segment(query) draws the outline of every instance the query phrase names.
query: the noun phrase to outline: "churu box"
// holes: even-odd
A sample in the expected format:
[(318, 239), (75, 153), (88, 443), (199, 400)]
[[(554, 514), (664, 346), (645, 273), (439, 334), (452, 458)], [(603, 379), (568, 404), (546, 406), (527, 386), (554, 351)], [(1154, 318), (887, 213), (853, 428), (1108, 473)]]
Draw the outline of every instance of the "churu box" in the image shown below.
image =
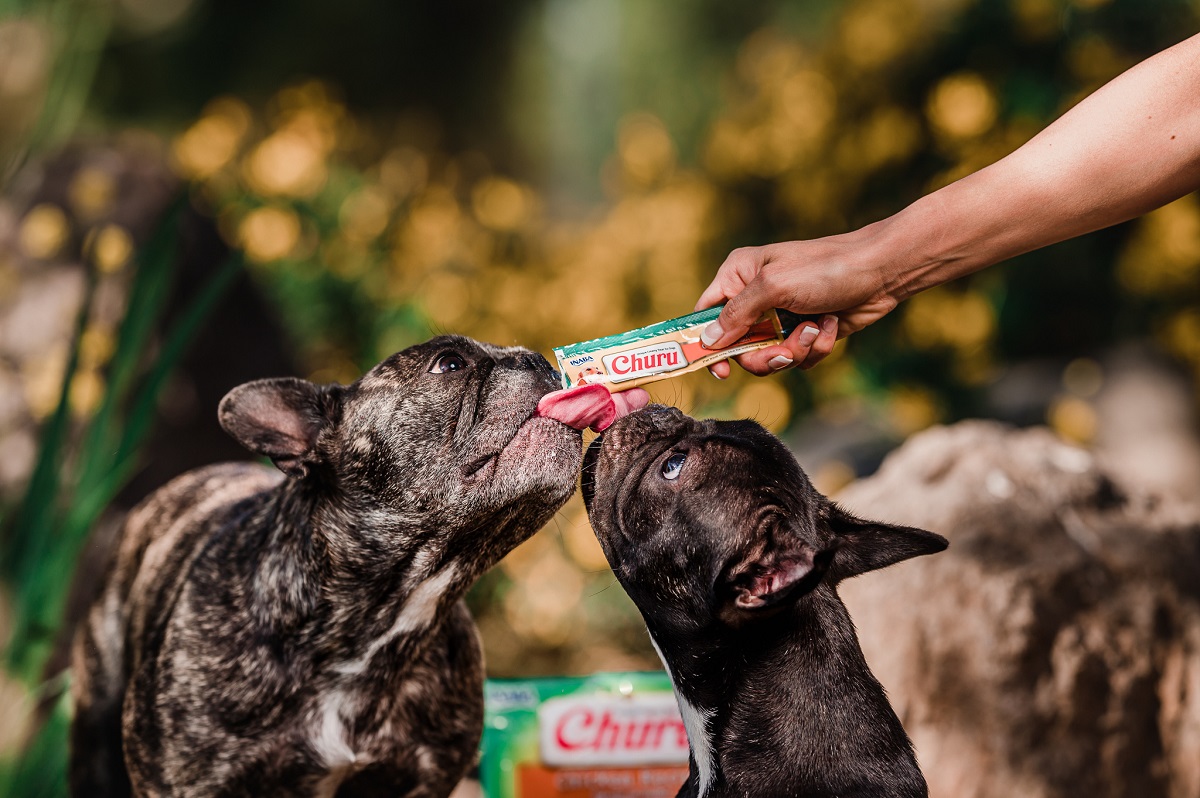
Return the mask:
[(614, 393), (655, 381), (698, 370), (718, 361), (781, 342), (805, 317), (784, 311), (770, 310), (739, 339), (721, 350), (704, 347), (700, 335), (704, 328), (718, 317), (722, 308), (718, 306), (627, 332), (560, 347), (554, 348), (564, 389), (587, 384), (604, 384)]
[(603, 673), (585, 677), (488, 680), (485, 686), (485, 720), (479, 776), (485, 798), (674, 798), (688, 774), (689, 749), (686, 734), (667, 674), (660, 672), (631, 673)]

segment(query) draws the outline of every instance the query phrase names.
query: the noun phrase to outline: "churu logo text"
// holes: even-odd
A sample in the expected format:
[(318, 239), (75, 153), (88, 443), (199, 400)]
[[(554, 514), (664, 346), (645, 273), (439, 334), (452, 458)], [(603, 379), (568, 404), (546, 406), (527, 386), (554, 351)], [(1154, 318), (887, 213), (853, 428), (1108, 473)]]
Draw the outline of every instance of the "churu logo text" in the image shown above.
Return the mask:
[(538, 708), (541, 762), (550, 766), (621, 766), (663, 764), (687, 764), (689, 755), (688, 738), (672, 693), (653, 693), (632, 697), (609, 696), (563, 697), (548, 700)]
[(666, 342), (646, 347), (605, 356), (603, 362), (611, 381), (616, 383), (644, 376), (669, 372), (686, 366), (687, 362), (680, 345), (675, 342)]

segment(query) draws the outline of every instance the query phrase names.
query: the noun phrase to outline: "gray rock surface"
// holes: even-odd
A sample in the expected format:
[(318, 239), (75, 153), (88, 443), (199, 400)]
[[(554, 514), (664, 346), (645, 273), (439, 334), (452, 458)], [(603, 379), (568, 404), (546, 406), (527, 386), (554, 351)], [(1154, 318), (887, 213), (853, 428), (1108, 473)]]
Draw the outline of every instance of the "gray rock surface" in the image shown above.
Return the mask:
[(1197, 390), (1185, 374), (1163, 361), (1162, 356), (1145, 347), (1127, 346), (1114, 352), (1104, 360), (1105, 380), (1094, 401), (1097, 418), (1097, 434), (1093, 443), (1103, 468), (1123, 485), (1192, 503), (1200, 508), (1200, 432), (1197, 421)]
[(1067, 798), (1195, 798), (1200, 795), (1200, 526), (1193, 503), (1141, 494), (1113, 480), (1090, 452), (1064, 444), (1045, 428), (1016, 430), (992, 422), (966, 422), (924, 431), (888, 457), (877, 474), (848, 486), (836, 499), (859, 514), (924, 527), (949, 537), (950, 549), (845, 583), (841, 591), (858, 627), (864, 652), (913, 740), (934, 798)]

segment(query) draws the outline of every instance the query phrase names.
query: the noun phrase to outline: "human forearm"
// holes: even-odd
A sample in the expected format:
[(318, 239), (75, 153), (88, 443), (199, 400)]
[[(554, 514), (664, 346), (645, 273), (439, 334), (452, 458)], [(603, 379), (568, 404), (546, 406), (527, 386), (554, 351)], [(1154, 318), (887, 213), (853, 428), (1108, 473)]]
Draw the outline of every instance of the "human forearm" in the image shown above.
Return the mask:
[(922, 199), (884, 222), (863, 230), (896, 254), (886, 277), (898, 299), (1022, 253), (1132, 218), (1200, 187), (1200, 36), (1195, 36), (1127, 71), (1079, 104), (1032, 140), (1004, 159)]

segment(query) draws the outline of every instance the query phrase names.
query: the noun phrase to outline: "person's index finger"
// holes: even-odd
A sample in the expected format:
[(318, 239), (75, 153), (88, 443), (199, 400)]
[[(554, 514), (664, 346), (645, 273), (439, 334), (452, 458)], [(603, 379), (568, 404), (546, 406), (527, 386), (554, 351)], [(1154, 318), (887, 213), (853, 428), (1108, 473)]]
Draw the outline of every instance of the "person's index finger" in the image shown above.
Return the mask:
[(719, 267), (716, 274), (695, 305), (696, 312), (716, 305), (739, 294), (758, 271), (759, 261), (759, 249), (744, 247), (731, 251)]
[(745, 289), (728, 300), (715, 323), (720, 331), (719, 337), (712, 334), (716, 332), (712, 325), (706, 329), (705, 344), (711, 348), (727, 347), (739, 338), (768, 310), (774, 306), (760, 286), (760, 281), (756, 280), (747, 285)]

